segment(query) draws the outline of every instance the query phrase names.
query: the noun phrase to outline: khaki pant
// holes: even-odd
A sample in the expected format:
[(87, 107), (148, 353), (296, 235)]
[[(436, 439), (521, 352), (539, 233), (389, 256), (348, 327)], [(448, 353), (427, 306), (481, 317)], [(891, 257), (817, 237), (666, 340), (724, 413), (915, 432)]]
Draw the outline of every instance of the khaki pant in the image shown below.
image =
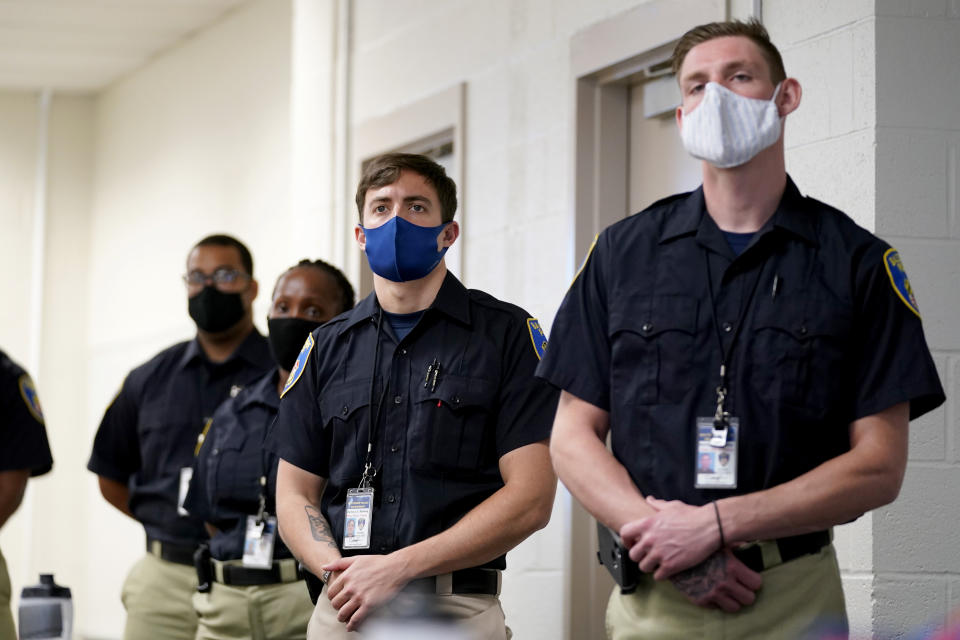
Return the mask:
[(657, 581), (645, 576), (634, 593), (623, 596), (615, 587), (608, 604), (606, 618), (607, 637), (611, 640), (684, 640), (700, 638), (715, 640), (791, 640), (822, 637), (818, 632), (828, 629), (835, 634), (829, 637), (846, 637), (848, 631), (842, 587), (834, 548), (830, 544), (820, 551), (771, 568), (762, 573), (763, 584), (754, 603), (733, 614), (718, 609), (697, 607), (691, 603), (668, 581)]
[(194, 593), (193, 605), (199, 619), (196, 640), (302, 640), (306, 637), (307, 627), (313, 608), (305, 583), (301, 580), (289, 583), (249, 586), (232, 586), (214, 582), (209, 593)]
[(14, 620), (10, 605), (12, 589), (5, 560), (1, 550), (0, 552), (0, 640), (16, 640), (17, 636), (14, 624)]
[[(438, 613), (454, 618), (459, 621), (471, 640), (511, 640), (512, 632), (505, 624), (505, 617), (498, 597), (494, 595), (437, 595)], [(325, 588), (319, 598), (308, 626), (307, 640), (362, 640), (364, 636), (358, 632), (347, 633), (345, 624), (337, 620), (337, 613), (327, 597)]]
[(197, 617), (194, 611), (191, 599), (197, 588), (196, 572), (193, 567), (169, 562), (147, 554), (132, 567), (123, 585), (121, 597), (127, 615), (123, 640), (194, 640), (197, 628)]

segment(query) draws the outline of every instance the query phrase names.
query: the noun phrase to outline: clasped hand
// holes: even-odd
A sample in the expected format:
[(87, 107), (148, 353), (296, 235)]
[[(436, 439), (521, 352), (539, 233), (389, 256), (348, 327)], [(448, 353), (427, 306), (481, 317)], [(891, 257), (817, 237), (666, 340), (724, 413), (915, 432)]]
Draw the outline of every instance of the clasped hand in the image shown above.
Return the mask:
[(762, 584), (762, 576), (747, 567), (727, 549), (720, 549), (720, 534), (713, 506), (694, 507), (679, 501), (665, 501), (647, 497), (647, 503), (657, 511), (654, 515), (629, 522), (621, 528), (620, 535), (631, 559), (637, 562), (643, 572), (652, 573), (655, 580), (669, 579), (692, 602), (700, 606), (715, 606), (731, 612), (754, 602), (756, 592)]
[(348, 631), (356, 631), (361, 624), (378, 606), (391, 599), (407, 583), (389, 555), (364, 555), (343, 558), (323, 566), (323, 570), (328, 570), (333, 572), (328, 583), (326, 594), (332, 605), (338, 612), (337, 617), (339, 621), (345, 623)]

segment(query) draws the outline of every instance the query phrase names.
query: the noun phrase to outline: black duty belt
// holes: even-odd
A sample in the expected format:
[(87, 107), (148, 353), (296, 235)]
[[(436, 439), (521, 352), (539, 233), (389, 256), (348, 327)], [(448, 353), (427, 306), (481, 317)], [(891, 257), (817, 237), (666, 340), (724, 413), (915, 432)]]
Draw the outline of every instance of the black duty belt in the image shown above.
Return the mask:
[[(829, 531), (819, 531), (813, 533), (781, 538), (775, 540), (756, 543), (734, 549), (733, 554), (750, 569), (756, 572), (760, 572), (801, 557), (807, 555), (816, 553), (831, 543), (831, 536)], [(764, 561), (764, 545), (775, 545), (779, 553), (779, 561), (769, 558)]]
[(498, 595), (500, 591), (501, 574), (499, 570), (476, 568), (469, 568), (435, 576), (413, 580), (404, 587), (404, 591), (442, 595), (456, 594), (467, 595)]
[(147, 552), (163, 560), (181, 565), (194, 566), (193, 556), (195, 551), (195, 547), (164, 542), (148, 536), (146, 546)]
[(274, 561), (271, 569), (253, 568), (245, 567), (240, 564), (215, 560), (211, 560), (212, 579), (218, 583), (236, 586), (246, 586), (276, 584), (293, 582), (303, 579), (303, 574), (295, 559), (290, 558)]

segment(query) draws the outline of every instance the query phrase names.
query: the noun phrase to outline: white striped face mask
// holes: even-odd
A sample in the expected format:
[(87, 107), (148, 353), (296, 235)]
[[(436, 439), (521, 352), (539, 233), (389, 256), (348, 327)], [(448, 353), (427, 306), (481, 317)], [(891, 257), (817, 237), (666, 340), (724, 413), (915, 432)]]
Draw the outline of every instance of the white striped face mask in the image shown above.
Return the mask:
[(738, 94), (717, 83), (709, 82), (704, 86), (704, 94), (700, 102), (691, 112), (682, 114), (681, 136), (684, 147), (693, 156), (719, 168), (730, 168), (744, 164), (777, 141), (782, 131), (782, 121), (775, 103), (781, 84), (777, 84), (772, 99), (766, 100), (749, 98)]

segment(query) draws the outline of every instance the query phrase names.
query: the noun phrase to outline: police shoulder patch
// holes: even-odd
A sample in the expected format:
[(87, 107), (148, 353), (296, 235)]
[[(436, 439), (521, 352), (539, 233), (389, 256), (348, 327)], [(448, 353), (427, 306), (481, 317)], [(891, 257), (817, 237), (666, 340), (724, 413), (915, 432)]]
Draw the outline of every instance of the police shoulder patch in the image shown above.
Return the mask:
[(527, 318), (527, 325), (533, 346), (538, 359), (542, 359), (543, 356), (547, 347), (547, 340), (542, 328), (537, 319), (533, 318)]
[(281, 398), (297, 383), (305, 368), (307, 360), (315, 342), (312, 334), (309, 334), (293, 367), (290, 372), (288, 379), (283, 389), (280, 394)]
[(19, 377), (18, 385), (21, 395), (31, 415), (40, 423), (44, 423), (44, 420), (37, 392), (33, 382), (29, 375), (24, 374)]
[(886, 270), (893, 288), (897, 295), (911, 311), (919, 317), (920, 315), (919, 309), (902, 261), (898, 253), (895, 249), (891, 248), (884, 253), (884, 262)]

